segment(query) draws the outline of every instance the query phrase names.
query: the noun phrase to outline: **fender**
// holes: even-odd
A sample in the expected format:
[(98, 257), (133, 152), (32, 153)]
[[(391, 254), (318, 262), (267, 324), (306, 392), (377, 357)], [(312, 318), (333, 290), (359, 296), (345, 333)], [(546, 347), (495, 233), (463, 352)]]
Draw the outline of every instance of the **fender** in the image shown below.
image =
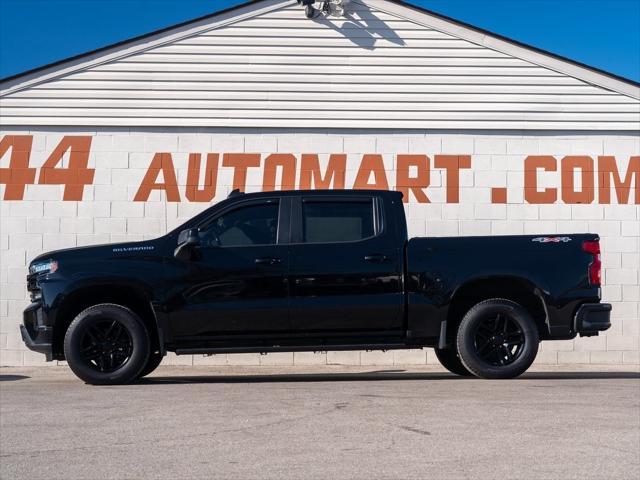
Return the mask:
[[(456, 311), (455, 304), (458, 296), (462, 295), (478, 293), (479, 297), (489, 297), (493, 294), (483, 295), (479, 292), (495, 292), (496, 297), (500, 297), (505, 285), (508, 285), (516, 290), (518, 295), (527, 294), (534, 296), (537, 300), (541, 314), (538, 320), (543, 320), (546, 328), (546, 333), (550, 333), (550, 319), (547, 307), (547, 302), (550, 293), (532, 280), (530, 276), (522, 275), (515, 275), (511, 272), (502, 271), (489, 275), (475, 275), (467, 278), (452, 289), (442, 309), (442, 315), (439, 320), (438, 348), (446, 348), (449, 340), (448, 324), (451, 319), (451, 314), (457, 315), (461, 312)], [(486, 289), (477, 289), (486, 285)]]
[(447, 300), (447, 304), (449, 305), (462, 288), (474, 283), (497, 281), (511, 282), (512, 281), (521, 282), (533, 293), (545, 300), (550, 299), (551, 295), (548, 286), (542, 280), (533, 278), (525, 272), (519, 272), (516, 274), (512, 271), (503, 270), (480, 275), (474, 275), (467, 277), (459, 283), (451, 292)]
[(57, 282), (55, 277), (51, 275), (41, 281), (40, 286), (42, 290), (42, 305), (48, 322), (54, 329), (54, 338), (60, 341), (60, 328), (66, 328), (66, 324), (70, 323), (71, 318), (64, 318), (68, 312), (76, 310), (75, 305), (94, 302), (87, 299), (123, 304), (139, 311), (144, 310), (143, 320), (153, 341), (157, 340), (162, 356), (166, 353), (164, 344), (165, 336), (161, 323), (160, 317), (165, 318), (161, 313), (159, 317), (157, 309), (158, 302), (154, 301), (152, 286), (136, 279), (113, 276), (95, 278), (95, 271), (90, 276), (82, 277), (83, 272), (75, 275), (73, 283), (65, 284), (63, 289), (58, 289), (62, 282)]

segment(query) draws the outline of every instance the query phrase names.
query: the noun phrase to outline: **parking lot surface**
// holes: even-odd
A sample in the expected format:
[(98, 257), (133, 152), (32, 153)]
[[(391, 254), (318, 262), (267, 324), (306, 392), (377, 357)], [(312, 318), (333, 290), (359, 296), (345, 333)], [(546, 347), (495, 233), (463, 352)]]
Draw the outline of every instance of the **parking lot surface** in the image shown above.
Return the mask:
[(529, 373), (517, 380), (493, 381), (457, 378), (433, 367), (403, 369), (395, 367), (252, 368), (164, 367), (139, 384), (113, 387), (92, 387), (79, 382), (65, 367), (0, 369), (0, 478), (5, 479), (201, 478), (274, 479), (383, 478), (516, 478), (637, 479), (640, 475), (640, 377), (637, 366), (595, 372), (565, 372), (554, 369)]

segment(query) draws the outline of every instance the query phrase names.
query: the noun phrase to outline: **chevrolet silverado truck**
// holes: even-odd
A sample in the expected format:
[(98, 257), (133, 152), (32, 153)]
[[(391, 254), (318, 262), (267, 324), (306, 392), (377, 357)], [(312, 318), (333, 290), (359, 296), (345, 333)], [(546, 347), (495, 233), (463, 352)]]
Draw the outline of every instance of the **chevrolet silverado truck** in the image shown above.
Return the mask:
[(168, 351), (178, 355), (356, 350), (384, 350), (432, 347), (443, 366), (454, 374), (494, 379), (515, 377), (526, 371), (536, 357), (540, 341), (596, 335), (610, 327), (610, 304), (601, 303), (599, 236), (595, 234), (579, 234), (408, 239), (402, 193), (376, 190), (332, 190), (324, 191), (286, 191), (245, 194), (237, 192), (160, 238), (139, 242), (74, 248), (42, 254), (30, 263), (27, 284), (32, 303), (25, 309), (21, 333), (28, 348), (45, 354), (48, 360), (65, 360), (79, 378), (90, 384), (118, 384), (131, 382), (154, 371)]

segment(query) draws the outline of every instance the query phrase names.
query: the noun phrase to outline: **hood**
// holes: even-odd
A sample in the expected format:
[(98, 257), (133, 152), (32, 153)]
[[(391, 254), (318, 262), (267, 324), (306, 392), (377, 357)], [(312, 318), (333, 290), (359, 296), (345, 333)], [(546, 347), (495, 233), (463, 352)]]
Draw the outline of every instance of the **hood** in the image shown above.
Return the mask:
[(29, 265), (29, 270), (31, 273), (33, 265), (43, 263), (52, 260), (60, 262), (64, 260), (79, 261), (88, 261), (105, 260), (110, 258), (143, 256), (154, 255), (161, 255), (160, 248), (164, 237), (162, 238), (145, 241), (117, 243), (67, 248), (44, 253), (34, 258)]

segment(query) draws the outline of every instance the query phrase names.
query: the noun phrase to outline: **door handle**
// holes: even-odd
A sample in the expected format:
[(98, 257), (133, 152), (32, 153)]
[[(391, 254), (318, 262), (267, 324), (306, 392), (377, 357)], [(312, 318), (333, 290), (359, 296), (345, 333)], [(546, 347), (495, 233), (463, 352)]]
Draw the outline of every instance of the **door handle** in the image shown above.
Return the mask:
[(275, 257), (259, 257), (254, 260), (255, 264), (266, 265), (274, 265), (282, 263), (282, 259)]
[(380, 254), (369, 254), (371, 255), (366, 255), (364, 258), (365, 261), (373, 263), (382, 263), (388, 260), (388, 257), (384, 255)]

